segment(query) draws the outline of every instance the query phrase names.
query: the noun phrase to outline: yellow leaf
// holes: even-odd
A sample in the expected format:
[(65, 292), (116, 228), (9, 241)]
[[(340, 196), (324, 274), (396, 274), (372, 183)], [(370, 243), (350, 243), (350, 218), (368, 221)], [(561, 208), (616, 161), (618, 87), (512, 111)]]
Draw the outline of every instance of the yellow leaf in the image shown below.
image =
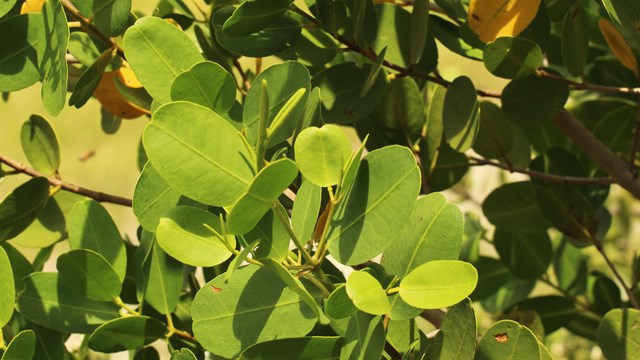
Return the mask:
[(139, 81), (132, 70), (127, 62), (124, 60), (122, 66), (118, 69), (117, 73), (118, 77), (122, 84), (130, 88), (142, 88), (143, 86)]
[(598, 23), (600, 30), (613, 53), (616, 57), (624, 66), (632, 71), (637, 75), (638, 66), (636, 57), (630, 47), (626, 42), (623, 37), (609, 20), (605, 19), (600, 19)]
[(469, 6), (468, 19), (468, 23), (473, 32), (485, 43), (493, 41), (497, 38), (503, 36), (511, 36), (515, 37), (528, 27), (535, 17), (539, 7), (541, 0), (471, 0)]
[(22, 5), (21, 9), (20, 14), (24, 14), (34, 12), (41, 12), (41, 10), (45, 1), (46, 0), (26, 0)]
[(93, 94), (96, 99), (98, 99), (104, 109), (123, 119), (134, 119), (148, 112), (136, 106), (131, 103), (119, 92), (115, 86), (114, 81), (117, 76), (117, 71), (113, 71), (104, 73), (101, 80)]

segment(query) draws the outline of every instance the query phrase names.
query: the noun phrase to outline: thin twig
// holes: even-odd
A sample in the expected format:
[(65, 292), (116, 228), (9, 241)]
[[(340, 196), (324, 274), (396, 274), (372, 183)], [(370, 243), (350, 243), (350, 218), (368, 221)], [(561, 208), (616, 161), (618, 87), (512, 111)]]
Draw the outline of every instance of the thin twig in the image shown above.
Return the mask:
[(100, 192), (84, 188), (67, 182), (57, 178), (54, 176), (47, 176), (40, 172), (30, 168), (23, 164), (22, 164), (15, 160), (0, 154), (0, 162), (8, 166), (21, 173), (34, 177), (45, 177), (53, 187), (59, 187), (64, 190), (85, 196), (93, 199), (99, 202), (110, 203), (130, 207), (132, 206), (132, 200), (130, 199)]
[(124, 51), (114, 40), (103, 33), (96, 27), (92, 24), (90, 20), (84, 17), (72, 3), (67, 0), (61, 0), (62, 5), (69, 15), (70, 15), (81, 23), (83, 28), (104, 42), (104, 43), (117, 50), (118, 55), (125, 59)]
[(536, 171), (525, 169), (521, 169), (512, 167), (485, 159), (472, 156), (468, 156), (469, 159), (476, 163), (469, 164), (469, 166), (480, 165), (488, 165), (500, 168), (508, 171), (512, 173), (519, 173), (527, 175), (531, 177), (556, 183), (579, 185), (608, 185), (614, 183), (613, 178), (588, 178), (567, 176), (563, 176)]

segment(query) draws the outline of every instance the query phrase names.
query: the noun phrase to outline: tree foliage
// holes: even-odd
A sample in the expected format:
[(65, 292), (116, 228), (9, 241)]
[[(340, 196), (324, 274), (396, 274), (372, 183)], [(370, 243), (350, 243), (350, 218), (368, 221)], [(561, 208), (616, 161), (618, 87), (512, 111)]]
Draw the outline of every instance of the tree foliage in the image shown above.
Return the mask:
[[(28, 175), (0, 204), (0, 351), (3, 359), (84, 359), (89, 350), (106, 353), (130, 350), (134, 359), (159, 358), (153, 343), (162, 339), (172, 359), (234, 358), (249, 359), (550, 359), (547, 336), (561, 328), (599, 346), (608, 360), (635, 358), (639, 342), (638, 258), (625, 253), (613, 259), (615, 236), (610, 233), (613, 214), (624, 211), (625, 199), (640, 199), (637, 152), (640, 136), (638, 57), (640, 53), (640, 4), (633, 0), (447, 0), (398, 2), (359, 0), (160, 1), (154, 14), (135, 13), (131, 0), (6, 0), (0, 2), (0, 88), (6, 101), (10, 93), (41, 83), (41, 100), (48, 114), (29, 117), (18, 134), (29, 165), (20, 164), (8, 154), (0, 154), (0, 176)], [(139, 176), (132, 200), (66, 182), (56, 131), (48, 120), (67, 106), (82, 107), (93, 97), (101, 103), (104, 131), (115, 132), (122, 118), (148, 122), (141, 136)], [(470, 168), (491, 167), (524, 176), (496, 185), (481, 202), (481, 211), (464, 214), (444, 191), (464, 193)], [(444, 48), (509, 81), (503, 89), (479, 89), (471, 74), (447, 80), (438, 70), (438, 51)], [(136, 238), (125, 237), (101, 202), (131, 207), (140, 224)], [(71, 353), (63, 345), (71, 333), (85, 336), (78, 353)], [(66, 241), (70, 250), (53, 255), (53, 245)], [(25, 258), (25, 247), (38, 249), (34, 261)], [(354, 128), (358, 138), (346, 136), (345, 127)], [(623, 195), (608, 195), (613, 184)], [(42, 271), (48, 261), (57, 271)], [(532, 291), (539, 284), (549, 291)]]

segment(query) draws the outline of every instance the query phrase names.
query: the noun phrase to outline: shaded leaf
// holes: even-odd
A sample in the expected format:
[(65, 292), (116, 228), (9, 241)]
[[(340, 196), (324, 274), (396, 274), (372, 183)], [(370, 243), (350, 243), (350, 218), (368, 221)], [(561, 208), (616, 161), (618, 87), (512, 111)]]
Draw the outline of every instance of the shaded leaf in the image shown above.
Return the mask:
[(57, 172), (60, 162), (60, 153), (57, 138), (54, 130), (50, 123), (44, 118), (38, 115), (31, 115), (29, 119), (22, 126), (20, 134), (21, 144), (24, 152), (34, 169), (39, 171), (47, 175), (51, 175)]
[(166, 325), (159, 321), (149, 317), (143, 316), (131, 316), (112, 320), (98, 327), (91, 335), (88, 340), (88, 347), (94, 350), (105, 353), (111, 353), (139, 348), (165, 336), (167, 329)]

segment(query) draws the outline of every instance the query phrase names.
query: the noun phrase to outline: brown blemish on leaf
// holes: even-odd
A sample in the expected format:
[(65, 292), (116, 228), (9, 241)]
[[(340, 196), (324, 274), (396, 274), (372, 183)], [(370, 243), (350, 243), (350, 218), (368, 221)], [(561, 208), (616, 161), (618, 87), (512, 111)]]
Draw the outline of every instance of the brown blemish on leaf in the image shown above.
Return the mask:
[(496, 335), (495, 334), (495, 338), (496, 342), (500, 342), (501, 343), (506, 342), (510, 339), (508, 339), (508, 334), (506, 333), (501, 333)]
[(218, 293), (222, 292), (222, 288), (218, 288), (218, 287), (212, 285), (212, 288), (214, 292)]

